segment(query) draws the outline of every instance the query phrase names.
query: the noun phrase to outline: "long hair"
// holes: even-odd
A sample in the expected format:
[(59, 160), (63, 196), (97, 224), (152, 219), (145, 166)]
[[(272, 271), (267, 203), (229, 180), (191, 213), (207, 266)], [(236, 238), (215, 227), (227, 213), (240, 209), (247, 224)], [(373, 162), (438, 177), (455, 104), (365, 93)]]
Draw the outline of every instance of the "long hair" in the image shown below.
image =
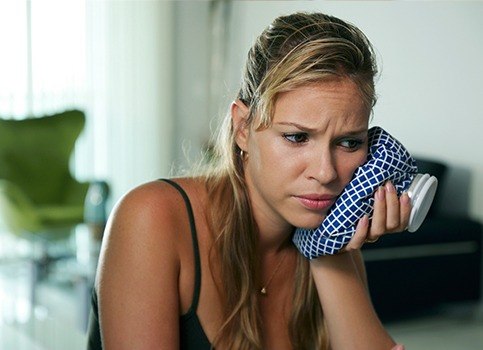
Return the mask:
[[(374, 89), (374, 78), (377, 72), (373, 50), (366, 36), (357, 28), (337, 18), (319, 13), (296, 13), (291, 15), (278, 17), (263, 31), (249, 51), (238, 97), (249, 109), (247, 124), (258, 130), (269, 127), (272, 121), (274, 105), (279, 94), (310, 83), (320, 82), (339, 77), (348, 77), (356, 83), (366, 106), (371, 110), (376, 100)], [(223, 299), (224, 311), (224, 322), (214, 341), (214, 346), (233, 349), (262, 349), (263, 339), (258, 299), (259, 263), (257, 252), (257, 226), (254, 220), (246, 187), (242, 155), (235, 139), (237, 132), (228, 114), (215, 137), (213, 153), (204, 177), (212, 206), (209, 221), (210, 228), (216, 237), (210, 255), (210, 262), (217, 261), (211, 267), (225, 286), (220, 293)], [(308, 261), (300, 254), (297, 259), (294, 283), (294, 295), (289, 330), (293, 349), (328, 349), (328, 340), (322, 311), (315, 286), (309, 270)]]

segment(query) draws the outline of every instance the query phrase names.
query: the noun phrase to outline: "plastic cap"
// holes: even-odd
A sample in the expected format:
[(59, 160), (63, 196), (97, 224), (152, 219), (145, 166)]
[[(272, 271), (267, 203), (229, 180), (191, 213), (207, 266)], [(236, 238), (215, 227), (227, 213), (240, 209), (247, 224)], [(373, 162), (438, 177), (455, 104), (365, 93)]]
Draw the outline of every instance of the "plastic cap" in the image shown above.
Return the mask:
[(438, 183), (437, 178), (428, 174), (417, 174), (408, 190), (408, 194), (411, 200), (412, 208), (409, 221), (408, 228), (407, 228), (409, 232), (415, 232), (422, 224), (432, 204), (436, 191)]

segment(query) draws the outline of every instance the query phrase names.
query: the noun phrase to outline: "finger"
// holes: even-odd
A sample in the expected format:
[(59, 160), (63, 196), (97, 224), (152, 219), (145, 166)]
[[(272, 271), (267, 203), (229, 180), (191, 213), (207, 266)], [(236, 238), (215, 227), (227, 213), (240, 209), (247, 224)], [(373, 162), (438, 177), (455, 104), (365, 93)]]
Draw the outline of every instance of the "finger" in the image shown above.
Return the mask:
[(409, 224), (410, 215), (412, 208), (411, 204), (410, 199), (407, 193), (406, 192), (401, 195), (401, 196), (399, 200), (401, 224), (400, 225), (399, 230), (402, 231), (406, 230)]
[(372, 240), (377, 238), (386, 232), (386, 200), (385, 198), (386, 192), (383, 187), (379, 187), (375, 194), (375, 197), (373, 215), (369, 231), (368, 239)]
[(401, 222), (400, 209), (399, 199), (395, 188), (391, 181), (388, 181), (384, 186), (386, 193), (385, 192), (386, 198), (386, 208), (387, 212), (386, 221), (386, 232), (393, 232), (399, 228)]
[(345, 249), (347, 251), (351, 250), (358, 249), (363, 245), (366, 239), (368, 231), (369, 225), (369, 220), (367, 215), (364, 215), (359, 221), (356, 227), (356, 231), (355, 231), (354, 235), (346, 246)]

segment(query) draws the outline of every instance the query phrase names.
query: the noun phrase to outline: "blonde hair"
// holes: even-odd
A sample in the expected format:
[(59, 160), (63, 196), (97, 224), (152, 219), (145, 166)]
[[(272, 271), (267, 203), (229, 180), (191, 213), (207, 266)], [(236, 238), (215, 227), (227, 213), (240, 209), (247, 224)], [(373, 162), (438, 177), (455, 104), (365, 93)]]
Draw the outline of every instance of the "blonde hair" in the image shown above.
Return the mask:
[[(257, 129), (269, 127), (273, 116), (273, 110), (278, 94), (307, 84), (346, 76), (356, 83), (369, 110), (375, 105), (374, 78), (377, 71), (372, 47), (365, 35), (357, 28), (337, 18), (319, 13), (296, 13), (291, 15), (278, 17), (260, 35), (249, 52), (238, 97), (249, 109), (248, 123)], [(214, 342), (216, 346), (233, 349), (262, 349), (263, 338), (258, 300), (259, 263), (257, 253), (257, 225), (253, 218), (245, 182), (242, 156), (235, 140), (236, 132), (231, 119), (228, 115), (219, 130), (208, 170), (205, 174), (207, 188), (212, 204), (210, 227), (215, 234), (215, 242), (210, 255), (210, 262), (216, 256), (217, 265), (212, 264), (212, 271), (216, 270), (223, 284), (224, 322)], [(294, 297), (289, 330), (293, 349), (325, 349), (329, 347), (322, 311), (306, 258), (299, 254), (296, 265)]]

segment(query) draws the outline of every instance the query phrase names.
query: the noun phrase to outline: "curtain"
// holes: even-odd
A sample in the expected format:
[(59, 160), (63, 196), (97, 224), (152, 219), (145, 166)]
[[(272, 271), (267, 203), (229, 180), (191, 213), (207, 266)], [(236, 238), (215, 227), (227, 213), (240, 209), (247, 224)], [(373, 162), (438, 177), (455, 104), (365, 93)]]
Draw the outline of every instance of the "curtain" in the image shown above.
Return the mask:
[(173, 122), (172, 109), (172, 3), (162, 1), (25, 0), (24, 0), (1, 0), (0, 8), (0, 118), (24, 118), (28, 116), (40, 116), (72, 108), (84, 110), (87, 118), (86, 127), (76, 146), (72, 169), (77, 178), (81, 180), (103, 179), (109, 182), (111, 189), (111, 198), (113, 202), (129, 189), (143, 182), (160, 177), (168, 176), (172, 157)]
[(19, 118), (42, 115), (69, 108), (80, 108), (85, 105), (86, 86), (85, 81), (86, 58), (85, 53), (85, 0), (47, 0), (38, 1), (16, 0), (2, 0), (0, 4), (0, 48), (2, 53), (0, 57), (0, 115), (4, 117)]
[(86, 130), (90, 137), (85, 143), (82, 154), (76, 158), (76, 167), (81, 177), (93, 176), (107, 180), (111, 186), (113, 203), (131, 188), (141, 183), (169, 175), (172, 158), (173, 129), (172, 100), (173, 81), (172, 74), (172, 20), (172, 3), (161, 1), (88, 1), (86, 9), (87, 27), (87, 77), (88, 93), (86, 110), (90, 117)]

